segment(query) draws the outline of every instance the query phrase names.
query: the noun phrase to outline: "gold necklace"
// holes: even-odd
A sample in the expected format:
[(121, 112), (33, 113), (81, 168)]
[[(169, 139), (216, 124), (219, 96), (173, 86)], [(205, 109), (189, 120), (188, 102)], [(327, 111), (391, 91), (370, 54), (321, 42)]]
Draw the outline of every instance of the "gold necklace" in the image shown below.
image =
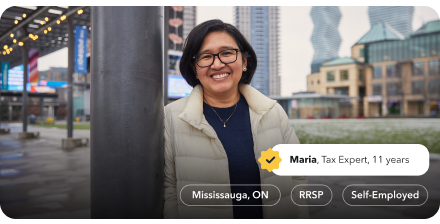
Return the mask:
[(234, 110), (227, 120), (224, 122), (223, 121), (216, 111), (214, 109), (207, 101), (205, 97), (204, 96), (204, 101), (208, 104), (219, 118), (224, 125), (223, 127), (226, 128), (226, 122), (231, 118), (235, 111), (237, 107), (238, 103), (238, 100), (235, 106)]

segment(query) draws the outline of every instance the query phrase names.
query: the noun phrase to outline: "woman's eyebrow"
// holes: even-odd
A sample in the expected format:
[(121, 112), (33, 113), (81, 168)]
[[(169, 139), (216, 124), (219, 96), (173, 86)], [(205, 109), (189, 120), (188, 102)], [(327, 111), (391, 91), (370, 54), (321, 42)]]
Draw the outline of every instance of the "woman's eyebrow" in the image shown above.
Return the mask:
[[(220, 49), (233, 49), (236, 47), (230, 46), (221, 46)], [(206, 50), (199, 52), (201, 53), (205, 53), (211, 51), (208, 49)]]

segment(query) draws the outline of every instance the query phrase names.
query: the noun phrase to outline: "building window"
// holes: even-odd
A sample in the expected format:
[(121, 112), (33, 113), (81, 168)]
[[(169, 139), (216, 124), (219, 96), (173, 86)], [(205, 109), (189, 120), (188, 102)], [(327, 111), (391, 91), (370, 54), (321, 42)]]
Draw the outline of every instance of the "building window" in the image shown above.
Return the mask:
[(378, 79), (382, 78), (382, 66), (375, 66), (373, 70), (373, 79)]
[(413, 65), (413, 76), (423, 76), (424, 74), (424, 62), (414, 62)]
[(363, 69), (359, 69), (359, 81), (364, 81), (364, 70)]
[(424, 85), (424, 81), (413, 81), (412, 84), (412, 94), (423, 94)]
[(348, 80), (349, 79), (348, 74), (348, 70), (341, 70), (340, 73), (340, 80)]
[(364, 49), (360, 49), (360, 57), (365, 57), (364, 53)]
[(317, 84), (320, 84), (320, 82), (321, 81), (317, 80)]
[(386, 68), (386, 72), (387, 78), (392, 78), (401, 77), (400, 74), (400, 66), (396, 65), (387, 65)]
[(327, 81), (335, 81), (335, 71), (330, 71), (328, 72), (327, 73)]
[(402, 93), (402, 87), (401, 82), (389, 82), (391, 83), (387, 83), (387, 96), (394, 96), (401, 95)]
[(440, 80), (433, 80), (429, 82), (429, 93), (432, 94), (440, 95)]
[(440, 73), (440, 60), (432, 60), (430, 61), (429, 62), (429, 74), (432, 75), (439, 75)]
[(381, 96), (382, 94), (382, 84), (373, 84), (373, 95), (376, 96)]
[(347, 96), (349, 95), (348, 91), (348, 87), (337, 87), (335, 88), (334, 89), (334, 93), (337, 95), (347, 95)]

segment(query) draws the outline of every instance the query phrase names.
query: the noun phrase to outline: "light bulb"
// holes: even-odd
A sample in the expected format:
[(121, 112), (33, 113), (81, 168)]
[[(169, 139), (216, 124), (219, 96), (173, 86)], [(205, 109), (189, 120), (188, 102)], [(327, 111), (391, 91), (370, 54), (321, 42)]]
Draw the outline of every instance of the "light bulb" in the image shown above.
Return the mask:
[(48, 27), (48, 31), (51, 31), (51, 27)]
[(49, 20), (48, 17), (45, 17), (45, 21), (47, 22)]
[(44, 34), (47, 34), (47, 30), (44, 30)]
[(18, 24), (18, 20), (15, 20), (14, 23), (17, 24)]
[(23, 17), (24, 18), (26, 18), (26, 14), (24, 12)]
[(57, 24), (60, 24), (60, 20), (57, 20)]
[(13, 43), (16, 43), (16, 39), (13, 39)]
[(13, 38), (14, 36), (13, 32), (12, 34), (11, 32), (10, 37)]

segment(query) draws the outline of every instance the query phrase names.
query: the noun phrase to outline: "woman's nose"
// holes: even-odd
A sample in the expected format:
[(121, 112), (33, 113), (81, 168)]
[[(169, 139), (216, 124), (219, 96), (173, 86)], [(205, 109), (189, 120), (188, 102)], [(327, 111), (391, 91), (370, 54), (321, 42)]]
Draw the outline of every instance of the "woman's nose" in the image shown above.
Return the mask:
[(220, 68), (224, 66), (224, 63), (221, 62), (219, 58), (219, 56), (215, 56), (217, 57), (214, 57), (214, 62), (211, 67), (211, 68), (215, 69), (216, 68)]

